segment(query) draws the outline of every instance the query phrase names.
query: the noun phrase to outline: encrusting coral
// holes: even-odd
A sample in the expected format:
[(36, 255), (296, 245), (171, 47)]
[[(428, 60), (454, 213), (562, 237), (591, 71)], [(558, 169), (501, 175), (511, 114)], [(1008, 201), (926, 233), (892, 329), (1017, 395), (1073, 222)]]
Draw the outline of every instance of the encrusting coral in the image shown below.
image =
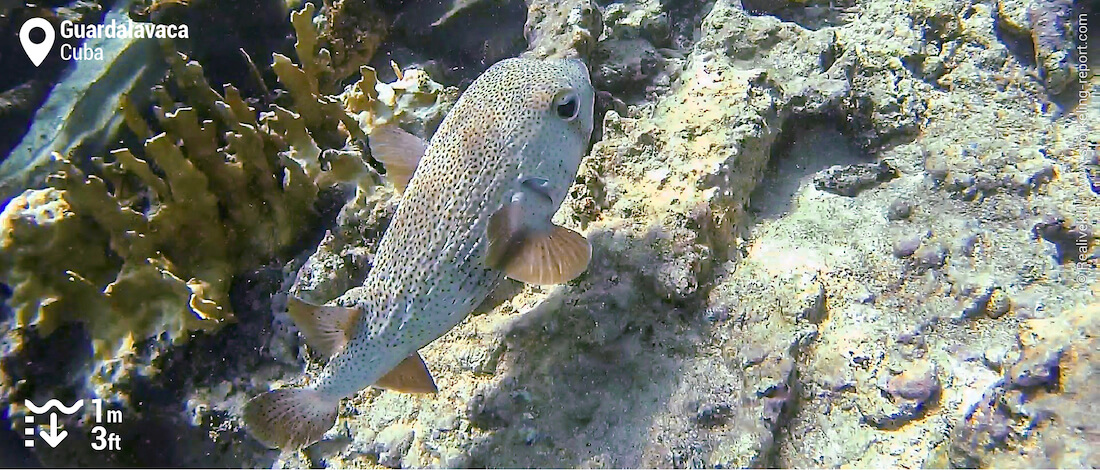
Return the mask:
[[(190, 331), (213, 329), (234, 319), (227, 296), (234, 274), (279, 255), (315, 223), (314, 203), (320, 190), (338, 182), (355, 182), (361, 189), (380, 184), (359, 150), (365, 139), (364, 131), (337, 97), (323, 94), (319, 82), (332, 74), (328, 50), (317, 48), (317, 34), (310, 20), (315, 6), (309, 4), (291, 15), (298, 39), (296, 47), (301, 66), (276, 53), (272, 67), (293, 103), (293, 111), (277, 105), (259, 115), (230, 84), (220, 94), (207, 83), (200, 65), (180, 54), (171, 54), (172, 77), (186, 104), (177, 103), (162, 86), (155, 90), (154, 122), (147, 122), (124, 98), (122, 109), (128, 129), (145, 141), (142, 150), (118, 149), (85, 165), (55, 153), (61, 169), (48, 178), (48, 188), (28, 190), (13, 200), (0, 217), (0, 276), (13, 290), (11, 302), (19, 329), (32, 325), (43, 335), (68, 322), (82, 322), (100, 358), (120, 357), (137, 341), (167, 332), (172, 340), (185, 339)], [(399, 115), (405, 111), (383, 110), (376, 103), (367, 114)]]

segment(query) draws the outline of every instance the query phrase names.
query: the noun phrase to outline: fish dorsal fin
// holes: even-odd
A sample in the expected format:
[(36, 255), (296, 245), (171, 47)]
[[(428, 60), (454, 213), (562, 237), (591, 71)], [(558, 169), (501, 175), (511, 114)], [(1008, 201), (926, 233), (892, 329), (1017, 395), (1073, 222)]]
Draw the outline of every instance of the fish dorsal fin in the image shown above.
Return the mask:
[(511, 206), (506, 206), (491, 217), (488, 229), (489, 242), (486, 264), (493, 268), (503, 270), (508, 277), (529, 284), (548, 285), (565, 283), (575, 278), (585, 271), (591, 258), (591, 245), (583, 235), (564, 227), (551, 225), (549, 231), (537, 232), (525, 228), (524, 222), (516, 219), (517, 211)]
[(294, 296), (288, 296), (287, 309), (288, 314), (305, 337), (308, 344), (326, 356), (331, 356), (342, 350), (354, 333), (355, 327), (360, 315), (361, 309), (337, 306), (319, 306), (304, 301)]
[(375, 386), (403, 393), (435, 393), (438, 389), (425, 364), (418, 352), (414, 352), (376, 382)]
[(429, 144), (422, 139), (392, 124), (375, 127), (368, 137), (372, 156), (384, 165), (387, 177), (399, 191), (404, 191), (412, 177), (419, 161), (426, 151)]

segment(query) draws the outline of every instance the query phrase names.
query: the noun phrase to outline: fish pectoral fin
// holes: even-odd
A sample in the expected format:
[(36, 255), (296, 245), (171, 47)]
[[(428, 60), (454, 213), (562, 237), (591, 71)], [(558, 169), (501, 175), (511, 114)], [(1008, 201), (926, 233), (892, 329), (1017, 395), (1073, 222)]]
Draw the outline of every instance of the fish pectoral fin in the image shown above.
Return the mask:
[(326, 356), (331, 356), (342, 350), (354, 333), (355, 326), (361, 313), (361, 309), (337, 306), (319, 306), (304, 301), (294, 296), (288, 296), (287, 313), (302, 332), (308, 344)]
[(383, 164), (386, 171), (386, 176), (395, 186), (400, 191), (404, 191), (412, 177), (420, 159), (425, 153), (428, 146), (427, 142), (393, 124), (389, 124), (374, 128), (368, 137), (371, 153), (374, 158)]
[(403, 393), (435, 393), (438, 389), (425, 364), (418, 352), (414, 352), (376, 382), (374, 386)]
[(523, 222), (517, 219), (518, 213), (514, 205), (507, 205), (490, 218), (488, 232), (489, 242), (485, 264), (493, 268), (503, 270), (508, 277), (529, 284), (548, 285), (565, 283), (575, 278), (585, 271), (591, 258), (591, 245), (585, 237), (577, 232), (561, 226), (551, 225), (548, 231), (536, 232), (526, 228)]

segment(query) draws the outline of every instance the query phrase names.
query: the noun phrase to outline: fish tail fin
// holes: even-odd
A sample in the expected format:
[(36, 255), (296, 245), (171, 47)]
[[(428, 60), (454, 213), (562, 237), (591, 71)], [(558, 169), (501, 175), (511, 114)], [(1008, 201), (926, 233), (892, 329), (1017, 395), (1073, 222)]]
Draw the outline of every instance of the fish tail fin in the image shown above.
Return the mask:
[(289, 450), (299, 448), (317, 442), (335, 423), (338, 413), (339, 402), (328, 399), (316, 390), (304, 389), (281, 389), (269, 391), (255, 397), (246, 404), (244, 410), (244, 420), (251, 434), (258, 440), (269, 447)]

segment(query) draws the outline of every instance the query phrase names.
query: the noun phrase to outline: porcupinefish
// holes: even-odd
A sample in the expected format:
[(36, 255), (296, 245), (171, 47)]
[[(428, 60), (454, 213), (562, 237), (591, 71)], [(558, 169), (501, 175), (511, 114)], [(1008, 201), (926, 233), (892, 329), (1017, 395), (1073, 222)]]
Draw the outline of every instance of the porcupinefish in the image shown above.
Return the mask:
[(594, 93), (586, 66), (576, 59), (542, 60), (514, 58), (494, 64), (467, 88), (428, 143), (393, 126), (375, 130), (369, 137), (373, 156), (380, 161), (403, 194), (395, 214), (379, 245), (366, 281), (326, 306), (314, 306), (291, 296), (287, 311), (312, 347), (331, 358), (321, 373), (304, 388), (272, 390), (254, 398), (246, 404), (243, 417), (252, 435), (268, 446), (293, 450), (317, 441), (336, 423), (339, 401), (371, 385), (409, 393), (435, 392), (437, 387), (417, 351), (461, 322), (505, 276), (532, 284), (560, 284), (581, 275), (591, 258), (591, 246), (581, 234), (551, 222), (575, 177), (592, 133)]

